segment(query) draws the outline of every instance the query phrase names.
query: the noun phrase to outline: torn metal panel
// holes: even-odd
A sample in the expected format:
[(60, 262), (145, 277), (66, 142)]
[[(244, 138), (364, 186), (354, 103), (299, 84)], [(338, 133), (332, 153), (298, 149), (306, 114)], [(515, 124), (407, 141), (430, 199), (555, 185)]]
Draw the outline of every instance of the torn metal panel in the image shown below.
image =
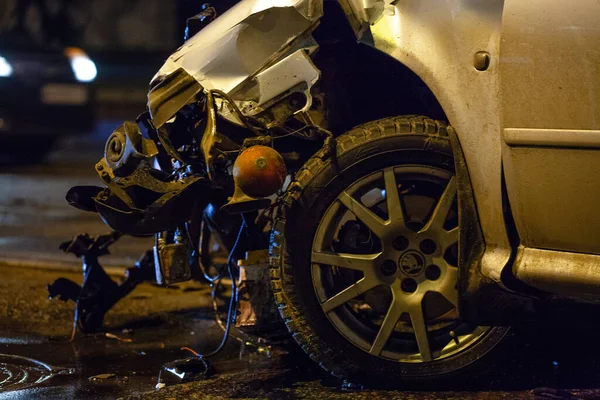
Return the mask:
[(148, 94), (148, 108), (152, 117), (153, 124), (157, 129), (160, 128), (180, 110), (184, 106), (195, 99), (198, 94), (202, 92), (204, 88), (188, 73), (181, 68), (179, 68), (166, 76), (156, 79), (152, 82), (151, 89)]
[(189, 40), (174, 53), (169, 58), (154, 78), (168, 75), (181, 67), (207, 89), (219, 89), (228, 93), (252, 75), (269, 65), (297, 38), (314, 26), (322, 15), (322, 0), (246, 0), (239, 3)]

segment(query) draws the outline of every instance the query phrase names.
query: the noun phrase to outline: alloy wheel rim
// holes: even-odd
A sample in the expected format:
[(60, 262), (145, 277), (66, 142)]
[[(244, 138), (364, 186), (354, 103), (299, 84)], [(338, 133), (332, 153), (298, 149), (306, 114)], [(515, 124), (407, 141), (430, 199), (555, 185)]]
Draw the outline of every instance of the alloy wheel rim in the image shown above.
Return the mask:
[[(448, 253), (456, 253), (458, 238), (458, 223), (456, 211), (456, 179), (452, 173), (435, 167), (415, 165), (403, 165), (382, 169), (358, 180), (343, 191), (326, 211), (316, 232), (311, 253), (311, 273), (314, 289), (323, 311), (337, 331), (356, 346), (374, 356), (394, 361), (409, 363), (429, 362), (449, 357), (469, 348), (489, 332), (490, 328), (467, 325), (457, 318), (458, 293), (457, 289), (458, 273), (456, 262)], [(336, 234), (340, 237), (340, 225), (354, 220), (365, 229), (375, 245), (370, 251), (346, 253), (334, 250)], [(413, 210), (407, 204), (408, 196), (413, 204), (426, 203), (422, 208), (430, 210), (417, 216), (410, 215)], [(380, 298), (386, 297), (386, 305), (373, 306), (374, 292), (381, 293)], [(369, 204), (364, 198), (380, 190), (380, 200)], [(348, 286), (335, 283), (341, 277), (348, 278)], [(371, 317), (365, 319), (364, 311)]]

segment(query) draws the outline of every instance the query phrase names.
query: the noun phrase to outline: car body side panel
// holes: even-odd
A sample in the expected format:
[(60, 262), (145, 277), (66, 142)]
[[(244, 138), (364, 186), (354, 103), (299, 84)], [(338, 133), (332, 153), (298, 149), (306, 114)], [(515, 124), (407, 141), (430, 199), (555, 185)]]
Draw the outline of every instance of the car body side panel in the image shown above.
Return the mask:
[(600, 180), (597, 175), (600, 168), (600, 25), (600, 3), (594, 0), (528, 0), (506, 0), (504, 15), (500, 63), (504, 145), (503, 154), (508, 193), (522, 246), (571, 252), (600, 254), (600, 214), (597, 209), (600, 202)]
[[(486, 244), (486, 250), (482, 260), (482, 273), (499, 282), (501, 271), (508, 261), (511, 252), (504, 221), (502, 205), (500, 104), (499, 97), (500, 87), (498, 65), (503, 6), (503, 0), (450, 0), (442, 2), (435, 0), (404, 0), (397, 2), (387, 1), (379, 19), (368, 29), (358, 30), (361, 40), (390, 55), (411, 69), (425, 82), (435, 95), (458, 134), (471, 178), (482, 228)], [(482, 50), (490, 54), (490, 64), (488, 70), (480, 71), (474, 68), (474, 55)], [(348, 0), (345, 9), (347, 13), (353, 12), (360, 22), (361, 16), (354, 11), (367, 3), (356, 0)], [(373, 13), (379, 9), (377, 4), (370, 4), (371, 11), (362, 13), (362, 24), (368, 26), (369, 19), (374, 19)]]

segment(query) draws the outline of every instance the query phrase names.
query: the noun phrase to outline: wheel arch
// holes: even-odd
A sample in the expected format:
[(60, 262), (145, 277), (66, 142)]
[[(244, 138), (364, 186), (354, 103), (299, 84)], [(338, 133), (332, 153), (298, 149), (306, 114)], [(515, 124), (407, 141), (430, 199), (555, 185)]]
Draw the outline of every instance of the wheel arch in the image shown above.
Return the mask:
[(414, 70), (384, 51), (357, 39), (354, 33), (348, 24), (342, 9), (335, 3), (326, 2), (323, 20), (314, 35), (320, 49), (315, 58), (315, 62), (321, 71), (321, 89), (325, 94), (328, 127), (335, 132), (341, 133), (349, 131), (354, 127), (375, 120), (403, 115), (425, 115), (436, 120), (449, 121), (440, 102), (429, 86)]
[[(437, 0), (421, 0), (418, 7), (412, 2), (398, 2), (394, 5), (388, 5), (383, 16), (371, 25), (351, 26), (340, 7), (344, 22), (345, 33), (336, 35), (334, 54), (339, 54), (349, 47), (343, 35), (355, 33), (361, 46), (371, 48), (371, 53), (364, 50), (354, 54), (366, 63), (371, 63), (370, 69), (378, 72), (376, 77), (362, 77), (351, 82), (353, 85), (371, 81), (379, 82), (383, 101), (374, 100), (370, 97), (363, 98), (380, 106), (384, 115), (374, 116), (363, 109), (353, 113), (351, 119), (364, 118), (370, 120), (388, 116), (390, 104), (395, 106), (394, 115), (411, 114), (411, 108), (422, 107), (416, 113), (428, 115), (427, 106), (438, 112), (431, 117), (447, 120), (455, 128), (457, 139), (462, 147), (466, 168), (469, 172), (476, 208), (479, 214), (485, 247), (480, 268), (483, 275), (499, 283), (502, 271), (509, 263), (512, 249), (505, 224), (502, 196), (501, 127), (498, 67), (502, 16), (504, 0), (482, 3), (476, 0), (452, 0), (441, 5)], [(398, 91), (398, 78), (410, 88), (422, 86), (429, 95), (429, 100), (419, 105), (406, 103), (411, 91)], [(489, 65), (483, 72), (474, 67), (475, 54), (482, 51), (488, 54)], [(332, 48), (325, 34), (322, 41), (315, 35), (325, 54)], [(326, 19), (322, 26), (335, 26), (325, 31), (332, 35), (331, 29), (340, 29), (339, 22), (330, 25)], [(351, 113), (334, 113), (332, 123), (342, 125), (335, 119)], [(326, 9), (325, 18), (336, 13)], [(343, 101), (347, 103), (352, 96), (344, 96)], [(392, 60), (399, 66), (389, 67)], [(328, 79), (325, 69), (323, 79)]]

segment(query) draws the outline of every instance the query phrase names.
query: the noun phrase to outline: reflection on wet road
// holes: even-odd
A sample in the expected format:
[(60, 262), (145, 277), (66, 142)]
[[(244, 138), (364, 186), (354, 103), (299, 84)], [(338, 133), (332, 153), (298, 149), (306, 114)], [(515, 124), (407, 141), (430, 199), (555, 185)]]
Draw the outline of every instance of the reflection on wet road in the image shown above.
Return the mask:
[[(29, 371), (28, 384), (41, 377), (54, 372), (44, 368), (42, 362), (73, 370), (71, 375), (60, 374), (37, 385), (14, 392), (1, 392), (0, 398), (30, 398), (41, 396), (52, 398), (114, 398), (137, 392), (153, 391), (163, 363), (190, 355), (181, 347), (188, 346), (202, 352), (212, 350), (221, 339), (222, 332), (215, 322), (209, 295), (210, 288), (191, 283), (162, 289), (151, 285), (142, 285), (130, 296), (116, 306), (107, 316), (108, 333), (85, 336), (79, 333), (73, 342), (69, 342), (73, 304), (47, 300), (44, 285), (61, 275), (79, 282), (78, 274), (52, 271), (0, 267), (3, 278), (0, 284), (0, 351), (13, 356), (30, 357), (42, 363), (17, 363), (20, 358), (0, 358), (0, 381), (5, 379), (8, 373), (2, 373), (1, 364), (11, 364), (12, 382), (23, 376), (16, 366), (20, 365)], [(276, 362), (281, 354), (273, 350), (269, 355), (247, 346), (241, 353), (239, 343), (232, 340), (223, 352), (214, 361), (215, 373), (231, 372)], [(3, 390), (18, 389), (4, 385)]]
[(20, 390), (38, 385), (57, 375), (66, 375), (75, 373), (74, 369), (68, 368), (53, 367), (43, 362), (31, 358), (14, 355), (4, 354), (0, 354), (0, 391), (7, 392)]
[[(211, 361), (214, 371), (212, 378), (187, 384), (170, 386), (156, 392), (157, 377), (164, 363), (191, 355), (181, 348), (187, 346), (201, 352), (212, 351), (221, 340), (222, 331), (214, 321), (208, 287), (190, 283), (164, 288), (143, 284), (116, 306), (106, 317), (107, 333), (85, 336), (79, 333), (73, 342), (69, 342), (73, 304), (47, 300), (44, 285), (61, 275), (80, 282), (78, 274), (68, 272), (0, 267), (0, 353), (31, 358), (42, 363), (71, 370), (73, 374), (59, 374), (34, 386), (0, 392), (0, 399), (57, 398), (112, 399), (122, 397), (155, 399), (188, 398), (261, 398), (282, 399), (379, 398), (426, 399), (449, 398), (461, 399), (598, 398), (600, 392), (593, 390), (600, 382), (599, 350), (596, 340), (595, 323), (586, 315), (577, 315), (588, 325), (576, 324), (562, 317), (518, 328), (496, 354), (497, 362), (481, 377), (457, 383), (455, 387), (441, 388), (424, 387), (412, 392), (377, 390), (377, 381), (370, 389), (351, 393), (339, 391), (340, 382), (324, 373), (292, 343), (278, 343), (260, 349), (231, 339), (224, 351)], [(15, 358), (0, 358), (0, 364), (11, 365), (12, 383), (21, 376), (15, 366), (29, 370), (28, 383), (44, 378), (49, 371), (42, 364), (19, 362)], [(7, 376), (0, 366), (0, 380), (6, 380)]]

